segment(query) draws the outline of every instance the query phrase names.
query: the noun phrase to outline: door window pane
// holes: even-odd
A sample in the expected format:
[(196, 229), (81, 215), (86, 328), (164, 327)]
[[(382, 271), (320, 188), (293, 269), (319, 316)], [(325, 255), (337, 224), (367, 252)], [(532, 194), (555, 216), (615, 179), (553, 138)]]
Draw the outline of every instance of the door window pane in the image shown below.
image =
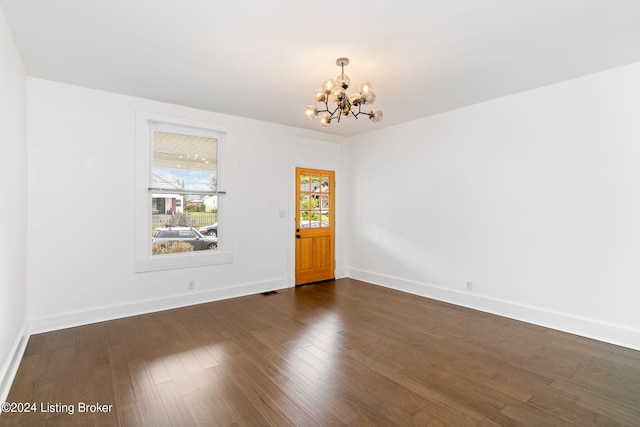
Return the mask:
[(311, 179), (311, 191), (314, 192), (320, 192), (321, 183), (320, 178), (319, 176), (312, 176)]
[(310, 190), (310, 177), (307, 175), (301, 175), (300, 178), (300, 191), (303, 192), (309, 192)]
[(330, 206), (330, 196), (327, 194), (322, 194), (320, 197), (320, 201), (321, 201), (320, 205), (320, 209), (323, 211), (325, 211), (329, 210)]
[(321, 184), (320, 191), (323, 192), (328, 192), (330, 191), (329, 178), (328, 176), (324, 176), (322, 177), (321, 178)]

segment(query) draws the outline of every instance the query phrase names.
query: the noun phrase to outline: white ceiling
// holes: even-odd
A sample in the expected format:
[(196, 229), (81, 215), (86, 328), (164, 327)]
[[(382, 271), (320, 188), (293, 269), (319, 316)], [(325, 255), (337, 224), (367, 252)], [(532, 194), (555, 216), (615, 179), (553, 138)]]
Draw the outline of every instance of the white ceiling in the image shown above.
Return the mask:
[(320, 130), (317, 120), (310, 122), (303, 117), (303, 106), (313, 103), (312, 94), (324, 79), (340, 74), (334, 60), (343, 55), (352, 61), (345, 70), (355, 87), (364, 80), (371, 82), (378, 95), (374, 107), (384, 111), (384, 120), (376, 125), (365, 118), (332, 123), (326, 132), (350, 135), (384, 127), (619, 66), (640, 61), (640, 0), (450, 0), (313, 2), (304, 0), (222, 0), (0, 0), (12, 33), (30, 76), (266, 121)]

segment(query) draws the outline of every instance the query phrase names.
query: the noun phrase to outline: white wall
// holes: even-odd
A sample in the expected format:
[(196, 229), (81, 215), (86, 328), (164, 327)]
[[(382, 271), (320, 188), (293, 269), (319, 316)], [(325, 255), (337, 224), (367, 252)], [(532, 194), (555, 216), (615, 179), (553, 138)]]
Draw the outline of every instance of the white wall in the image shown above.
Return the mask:
[[(28, 141), (29, 169), (28, 192), (30, 207), (28, 215), (29, 315), (32, 331), (41, 331), (170, 307), (286, 287), (292, 266), (287, 256), (293, 237), (293, 211), (289, 207), (290, 195), (296, 188), (288, 178), (294, 165), (289, 163), (288, 142), (291, 132), (310, 138), (322, 137), (340, 145), (341, 138), (277, 125), (56, 83), (34, 78), (28, 78)], [(225, 219), (224, 237), (232, 240), (233, 263), (229, 264), (134, 274), (134, 255), (135, 115), (136, 109), (211, 123), (226, 132), (228, 194), (224, 202), (231, 205), (232, 215)], [(196, 280), (196, 291), (187, 291), (188, 280)], [(286, 217), (279, 216), (284, 209)], [(116, 210), (113, 201), (118, 199)]]
[(26, 297), (27, 293), (26, 283), (27, 267), (26, 237), (27, 183), (26, 175), (27, 163), (26, 120), (26, 73), (8, 28), (2, 8), (0, 8), (0, 144), (2, 151), (0, 155), (0, 197), (2, 204), (0, 211), (0, 402), (4, 401), (22, 353), (27, 321)]
[[(640, 349), (640, 129), (640, 64), (635, 64), (350, 138), (347, 146), (350, 181), (348, 275), (424, 295), (573, 332)], [(466, 291), (466, 282), (471, 280), (473, 291)]]

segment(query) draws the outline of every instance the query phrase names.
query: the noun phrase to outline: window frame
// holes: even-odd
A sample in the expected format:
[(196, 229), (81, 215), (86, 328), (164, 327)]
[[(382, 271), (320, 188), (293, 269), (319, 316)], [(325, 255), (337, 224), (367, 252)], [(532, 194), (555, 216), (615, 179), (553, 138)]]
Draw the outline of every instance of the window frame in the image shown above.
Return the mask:
[[(226, 154), (226, 132), (221, 127), (209, 122), (188, 119), (143, 111), (136, 111), (136, 137), (135, 144), (136, 150), (135, 209), (135, 223), (134, 227), (135, 243), (135, 272), (143, 272), (204, 266), (229, 263), (233, 261), (232, 243), (226, 237), (229, 225), (225, 219), (231, 217), (223, 199), (228, 198), (225, 165), (228, 161)], [(154, 191), (150, 187), (153, 153), (153, 141), (152, 134), (156, 123), (171, 127), (188, 135), (190, 129), (195, 134), (204, 134), (215, 135), (218, 140), (218, 168), (216, 176), (217, 181), (218, 211), (218, 246), (217, 250), (198, 251), (170, 254), (152, 255), (151, 247), (152, 209), (152, 195)]]

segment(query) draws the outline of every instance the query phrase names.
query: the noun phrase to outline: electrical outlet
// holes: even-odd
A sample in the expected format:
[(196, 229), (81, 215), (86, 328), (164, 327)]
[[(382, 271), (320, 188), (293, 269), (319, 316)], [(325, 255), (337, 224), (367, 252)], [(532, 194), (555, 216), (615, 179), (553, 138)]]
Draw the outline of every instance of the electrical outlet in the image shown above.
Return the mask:
[(187, 283), (188, 290), (194, 290), (195, 288), (195, 280), (189, 280)]
[(469, 291), (473, 290), (473, 285), (472, 281), (467, 281), (466, 284), (466, 290), (470, 290)]

